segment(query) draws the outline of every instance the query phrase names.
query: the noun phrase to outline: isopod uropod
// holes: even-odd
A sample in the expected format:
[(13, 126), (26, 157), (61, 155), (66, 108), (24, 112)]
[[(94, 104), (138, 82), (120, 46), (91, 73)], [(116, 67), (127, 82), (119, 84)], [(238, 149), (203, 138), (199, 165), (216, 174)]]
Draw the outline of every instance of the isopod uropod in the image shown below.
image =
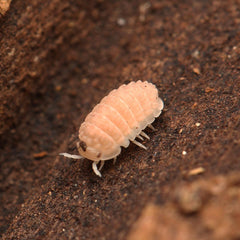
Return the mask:
[[(159, 98), (157, 88), (153, 84), (146, 81), (140, 81), (124, 84), (117, 89), (112, 90), (107, 96), (102, 99), (100, 103), (95, 106), (92, 111), (87, 116), (85, 120), (81, 125), (79, 131), (79, 142), (76, 144), (80, 155), (73, 155), (66, 153), (59, 153), (61, 155), (75, 159), (86, 158), (93, 161), (92, 167), (95, 174), (101, 177), (100, 171), (103, 167), (105, 160), (114, 159), (114, 163), (121, 151), (121, 147), (128, 148), (130, 141), (142, 148), (147, 149), (144, 145), (134, 139), (137, 137), (143, 141), (143, 137), (150, 139), (148, 135), (142, 131), (147, 127), (154, 129), (151, 123), (161, 114), (164, 104), (161, 98)], [(97, 164), (102, 162), (98, 171)]]

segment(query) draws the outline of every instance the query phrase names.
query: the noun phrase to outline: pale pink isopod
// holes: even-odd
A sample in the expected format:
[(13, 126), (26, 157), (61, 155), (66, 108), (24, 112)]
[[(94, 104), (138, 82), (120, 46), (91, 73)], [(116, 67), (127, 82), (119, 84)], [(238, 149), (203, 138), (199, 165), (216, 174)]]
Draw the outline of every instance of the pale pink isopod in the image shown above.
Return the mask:
[[(131, 141), (140, 147), (146, 149), (144, 145), (134, 139), (137, 137), (143, 141), (143, 137), (150, 139), (148, 135), (142, 131), (147, 127), (154, 129), (151, 123), (161, 114), (164, 104), (161, 98), (159, 98), (157, 88), (153, 84), (146, 81), (144, 82), (140, 81), (124, 84), (117, 89), (112, 90), (107, 96), (102, 99), (100, 103), (95, 106), (92, 111), (87, 116), (85, 120), (81, 125), (79, 131), (79, 137), (80, 141), (76, 144), (80, 155), (73, 155), (66, 153), (60, 153), (60, 155), (76, 159), (85, 158), (93, 161), (92, 166), (94, 173), (101, 177), (101, 174), (99, 170), (101, 170), (106, 160), (112, 159), (116, 160), (116, 157), (121, 153), (121, 147), (127, 148)], [(102, 162), (98, 171), (97, 164)]]

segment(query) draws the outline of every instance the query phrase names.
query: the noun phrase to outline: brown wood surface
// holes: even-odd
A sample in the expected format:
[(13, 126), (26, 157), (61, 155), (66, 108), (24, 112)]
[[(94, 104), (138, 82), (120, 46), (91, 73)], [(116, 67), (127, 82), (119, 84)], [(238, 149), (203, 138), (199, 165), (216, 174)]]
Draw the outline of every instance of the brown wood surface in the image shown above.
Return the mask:
[[(233, 172), (240, 172), (240, 0), (216, 0), (205, 1), (199, 0), (153, 0), (148, 2), (139, 0), (106, 1), (102, 0), (84, 1), (43, 0), (29, 1), (13, 0), (5, 15), (0, 15), (0, 198), (0, 235), (6, 239), (126, 239), (145, 206), (151, 203), (168, 210), (173, 199), (172, 190), (182, 184), (203, 179), (207, 180), (219, 175), (227, 178)], [(115, 165), (110, 161), (106, 163), (102, 171), (103, 178), (96, 177), (91, 168), (91, 162), (84, 160), (72, 160), (57, 156), (61, 151), (77, 154), (75, 146), (79, 126), (95, 104), (110, 91), (124, 83), (139, 79), (149, 81), (157, 85), (165, 106), (163, 113), (153, 124), (157, 131), (146, 131), (152, 139), (144, 141), (147, 151), (133, 145), (123, 150)], [(193, 234), (201, 239), (203, 232), (214, 239), (209, 229), (200, 229)], [(164, 239), (177, 239), (182, 228), (176, 228), (175, 236)], [(171, 221), (160, 225), (167, 229), (171, 226)], [(189, 216), (183, 215), (184, 221), (193, 221)], [(194, 168), (204, 169), (199, 174), (195, 174)], [(237, 239), (237, 234), (224, 239)], [(229, 227), (226, 223), (218, 231)], [(175, 218), (174, 224), (179, 221), (183, 218)], [(240, 226), (240, 217), (235, 220)], [(229, 204), (236, 204), (232, 198)], [(203, 218), (194, 217), (201, 222)]]

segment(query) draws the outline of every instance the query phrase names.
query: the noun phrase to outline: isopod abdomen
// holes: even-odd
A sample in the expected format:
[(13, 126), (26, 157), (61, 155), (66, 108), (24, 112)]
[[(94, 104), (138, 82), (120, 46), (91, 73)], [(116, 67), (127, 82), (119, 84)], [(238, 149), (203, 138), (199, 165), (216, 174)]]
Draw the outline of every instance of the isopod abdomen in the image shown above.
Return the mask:
[[(121, 153), (121, 147), (128, 147), (130, 142), (131, 141), (140, 147), (146, 149), (145, 146), (135, 140), (136, 137), (140, 138), (144, 137), (149, 138), (143, 131), (147, 126), (153, 128), (151, 124), (161, 113), (164, 106), (162, 99), (158, 95), (158, 91), (154, 84), (144, 81), (146, 82), (139, 81), (120, 86), (118, 89), (113, 90), (97, 104), (89, 114), (81, 125), (79, 131), (79, 137), (80, 141), (77, 144), (77, 146), (80, 156), (63, 153), (61, 155), (74, 158), (81, 158), (83, 157), (93, 161), (92, 167), (95, 173), (99, 176), (101, 176), (100, 170), (103, 167), (104, 161), (115, 158)], [(97, 164), (101, 161), (101, 165), (99, 171), (97, 168)]]

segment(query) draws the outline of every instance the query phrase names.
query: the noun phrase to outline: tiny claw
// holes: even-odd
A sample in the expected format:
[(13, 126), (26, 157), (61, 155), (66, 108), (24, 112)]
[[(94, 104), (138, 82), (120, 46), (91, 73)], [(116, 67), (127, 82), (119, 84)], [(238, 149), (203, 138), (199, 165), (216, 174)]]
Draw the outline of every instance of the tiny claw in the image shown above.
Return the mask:
[(148, 149), (144, 146), (144, 145), (140, 143), (135, 140), (131, 141), (138, 146), (146, 150)]
[[(144, 139), (139, 135), (135, 137), (138, 138), (143, 141)], [(140, 134), (141, 134), (141, 133), (140, 132)]]
[(150, 138), (146, 133), (142, 131), (140, 134), (141, 135), (149, 140), (150, 140)]
[(100, 164), (99, 170), (100, 172), (103, 167), (105, 162), (105, 161), (102, 160)]
[(158, 130), (151, 125), (153, 124), (149, 124), (148, 127), (154, 131), (156, 131)]

